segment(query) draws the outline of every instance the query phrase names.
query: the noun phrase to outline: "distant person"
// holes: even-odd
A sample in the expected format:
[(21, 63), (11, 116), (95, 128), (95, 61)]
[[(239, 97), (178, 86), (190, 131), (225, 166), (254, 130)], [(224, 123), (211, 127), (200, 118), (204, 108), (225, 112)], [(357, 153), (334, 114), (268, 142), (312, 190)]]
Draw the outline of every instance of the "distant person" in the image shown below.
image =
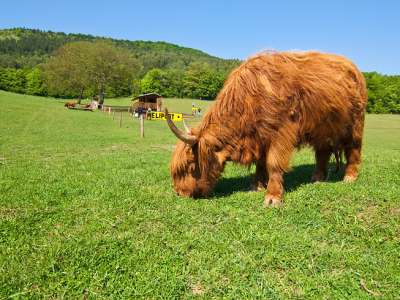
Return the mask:
[(148, 107), (146, 115), (146, 119), (149, 120), (151, 119), (151, 115), (152, 111), (151, 107)]
[(196, 109), (195, 104), (196, 103), (192, 102), (192, 115), (195, 116), (196, 114)]

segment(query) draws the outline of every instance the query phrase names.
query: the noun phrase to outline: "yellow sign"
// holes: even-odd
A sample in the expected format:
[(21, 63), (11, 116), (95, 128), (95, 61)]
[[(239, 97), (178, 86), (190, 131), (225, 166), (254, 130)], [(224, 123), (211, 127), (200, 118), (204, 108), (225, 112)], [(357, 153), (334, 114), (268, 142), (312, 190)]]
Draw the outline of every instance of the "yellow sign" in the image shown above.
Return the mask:
[[(151, 120), (166, 120), (164, 112), (152, 112), (147, 114), (147, 118)], [(171, 120), (176, 121), (182, 121), (183, 119), (183, 114), (181, 113), (169, 113)]]

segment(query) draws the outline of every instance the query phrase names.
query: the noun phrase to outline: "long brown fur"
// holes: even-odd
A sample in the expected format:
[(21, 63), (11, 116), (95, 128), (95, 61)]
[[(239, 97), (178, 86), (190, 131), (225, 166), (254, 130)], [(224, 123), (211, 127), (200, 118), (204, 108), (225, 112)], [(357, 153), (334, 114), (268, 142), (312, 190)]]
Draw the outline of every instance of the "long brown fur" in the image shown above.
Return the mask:
[(267, 52), (251, 57), (230, 74), (212, 107), (208, 111), (200, 125), (191, 131), (198, 139), (198, 143), (192, 147), (179, 142), (173, 155), (170, 168), (175, 190), (182, 195), (191, 196), (208, 196), (223, 170), (226, 161), (232, 161), (244, 165), (257, 164), (256, 181), (265, 186), (269, 173), (269, 178), (267, 195), (274, 197), (279, 201), (283, 193), (281, 174), (289, 170), (290, 157), (295, 148), (305, 144), (313, 147), (316, 152), (317, 166), (313, 180), (324, 180), (326, 176), (326, 168), (327, 160), (332, 153), (337, 157), (342, 152), (346, 154), (347, 164), (345, 174), (348, 181), (352, 181), (358, 175), (365, 109), (367, 100), (367, 92), (364, 78), (355, 65), (344, 57), (316, 52)]

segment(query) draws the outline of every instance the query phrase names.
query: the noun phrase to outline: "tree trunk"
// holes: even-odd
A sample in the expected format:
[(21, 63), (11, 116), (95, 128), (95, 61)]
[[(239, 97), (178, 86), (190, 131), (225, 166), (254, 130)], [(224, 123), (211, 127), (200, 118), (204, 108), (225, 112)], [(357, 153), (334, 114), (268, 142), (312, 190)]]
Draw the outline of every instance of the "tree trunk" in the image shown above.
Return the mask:
[(84, 88), (81, 88), (81, 89), (78, 99), (77, 103), (80, 105), (81, 103), (81, 101), (83, 97)]
[(101, 84), (99, 90), (99, 105), (103, 106), (104, 102), (104, 88), (103, 84)]

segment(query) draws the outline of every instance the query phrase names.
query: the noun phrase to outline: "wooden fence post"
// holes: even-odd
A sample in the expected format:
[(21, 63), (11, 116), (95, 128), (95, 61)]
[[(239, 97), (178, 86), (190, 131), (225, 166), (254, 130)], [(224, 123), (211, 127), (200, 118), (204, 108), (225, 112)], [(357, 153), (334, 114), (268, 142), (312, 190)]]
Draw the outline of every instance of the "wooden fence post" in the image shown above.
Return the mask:
[(142, 114), (140, 114), (140, 134), (141, 138), (144, 138), (144, 115)]
[(110, 116), (111, 113), (111, 107), (109, 107), (108, 112)]
[(120, 113), (120, 119), (119, 126), (121, 129), (122, 125), (122, 112), (123, 114), (122, 110)]
[(115, 117), (115, 111), (113, 111), (112, 118), (114, 121)]

